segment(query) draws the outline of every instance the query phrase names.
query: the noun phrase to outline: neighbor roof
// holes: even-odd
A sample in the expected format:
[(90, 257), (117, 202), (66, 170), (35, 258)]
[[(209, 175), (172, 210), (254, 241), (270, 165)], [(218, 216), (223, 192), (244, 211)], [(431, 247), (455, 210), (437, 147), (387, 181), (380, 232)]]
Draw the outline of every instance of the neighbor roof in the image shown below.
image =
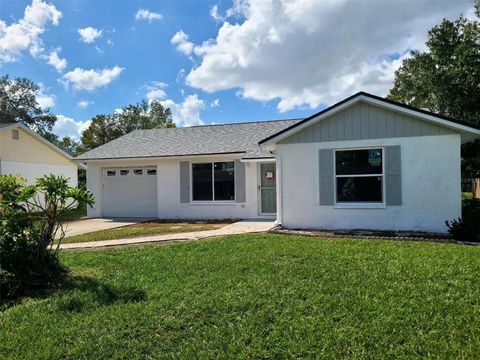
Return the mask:
[(161, 157), (187, 156), (221, 154), (244, 154), (243, 159), (251, 159), (274, 158), (272, 154), (260, 148), (258, 144), (260, 140), (276, 133), (297, 123), (303, 119), (291, 119), (287, 120), (280, 120), (238, 123), (221, 125), (212, 125), (177, 128), (172, 128), (145, 130), (137, 130), (85, 153), (77, 157), (76, 160), (126, 159), (131, 158)]
[(259, 142), (262, 147), (272, 144), (279, 141), (324, 118), (334, 113), (359, 101), (363, 101), (399, 112), (405, 113), (430, 122), (454, 129), (463, 134), (469, 134), (461, 137), (464, 143), (472, 140), (480, 135), (480, 127), (474, 125), (469, 123), (413, 107), (387, 99), (364, 92), (359, 92), (311, 116), (297, 122), (289, 127), (282, 129), (278, 133), (267, 136)]
[(15, 124), (16, 123), (0, 123), (0, 129), (2, 128), (11, 126)]

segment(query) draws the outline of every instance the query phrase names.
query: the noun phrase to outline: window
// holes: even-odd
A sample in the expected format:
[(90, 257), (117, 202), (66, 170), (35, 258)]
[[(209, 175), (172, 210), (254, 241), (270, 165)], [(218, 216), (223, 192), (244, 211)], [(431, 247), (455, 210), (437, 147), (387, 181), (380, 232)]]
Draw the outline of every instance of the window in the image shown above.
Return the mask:
[(376, 149), (344, 150), (339, 150), (335, 151), (335, 169), (336, 203), (383, 203), (383, 150), (379, 148)]
[(192, 164), (192, 197), (193, 201), (231, 201), (235, 200), (235, 167), (234, 162), (215, 162), (213, 163), (200, 163)]
[(129, 174), (129, 170), (125, 169), (121, 169), (123, 170), (120, 170), (120, 176), (125, 176)]
[(12, 139), (15, 140), (19, 140), (19, 130), (12, 130)]
[(134, 172), (133, 173), (136, 175), (143, 175), (143, 170), (141, 169), (136, 169), (132, 171)]
[(157, 170), (155, 169), (147, 169), (147, 175), (155, 175), (157, 174)]
[(107, 170), (107, 176), (116, 176), (116, 170)]

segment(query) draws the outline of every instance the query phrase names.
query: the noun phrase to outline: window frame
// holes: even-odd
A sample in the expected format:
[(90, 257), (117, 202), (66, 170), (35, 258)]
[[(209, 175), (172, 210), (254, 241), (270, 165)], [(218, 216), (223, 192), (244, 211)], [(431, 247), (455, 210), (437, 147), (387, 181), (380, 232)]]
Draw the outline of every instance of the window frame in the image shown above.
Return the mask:
[[(219, 160), (217, 161), (200, 161), (190, 162), (190, 203), (195, 204), (210, 204), (214, 203), (219, 204), (231, 204), (236, 203), (236, 189), (237, 185), (236, 178), (237, 165), (235, 160)], [(233, 200), (215, 200), (215, 178), (214, 163), (223, 163), (225, 162), (233, 162), (234, 166), (234, 196)], [(212, 200), (194, 200), (193, 195), (193, 164), (211, 164), (212, 184)]]
[[(368, 146), (364, 147), (344, 148), (334, 149), (333, 154), (333, 163), (334, 167), (333, 171), (334, 193), (334, 208), (345, 208), (349, 209), (362, 208), (369, 208), (376, 209), (386, 208), (386, 191), (385, 180), (386, 176), (385, 171), (385, 146)], [(382, 202), (337, 202), (337, 179), (342, 177), (381, 177), (382, 195)], [(381, 160), (382, 162), (382, 174), (361, 174), (339, 175), (336, 174), (336, 153), (342, 151), (368, 150), (372, 150), (375, 149), (380, 149), (382, 154)]]

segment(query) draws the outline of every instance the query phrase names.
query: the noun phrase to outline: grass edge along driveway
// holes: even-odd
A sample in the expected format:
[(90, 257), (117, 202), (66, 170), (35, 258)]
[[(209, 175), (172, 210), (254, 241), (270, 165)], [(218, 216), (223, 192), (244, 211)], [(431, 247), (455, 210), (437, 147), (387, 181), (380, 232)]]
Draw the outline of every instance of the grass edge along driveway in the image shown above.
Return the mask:
[(73, 243), (97, 241), (138, 237), (169, 234), (213, 230), (219, 229), (231, 223), (231, 221), (200, 221), (196, 222), (176, 221), (166, 221), (158, 220), (139, 223), (116, 228), (96, 231), (83, 234), (65, 237), (62, 241), (62, 243)]
[(349, 239), (331, 239), (265, 234), (248, 234), (166, 246), (148, 245), (98, 251), (64, 252), (61, 259), (72, 269), (73, 280), (66, 288), (23, 301), (0, 312), (0, 354), (6, 358), (39, 359), (83, 358), (349, 358), (476, 358), (480, 352), (480, 247), (420, 242)]

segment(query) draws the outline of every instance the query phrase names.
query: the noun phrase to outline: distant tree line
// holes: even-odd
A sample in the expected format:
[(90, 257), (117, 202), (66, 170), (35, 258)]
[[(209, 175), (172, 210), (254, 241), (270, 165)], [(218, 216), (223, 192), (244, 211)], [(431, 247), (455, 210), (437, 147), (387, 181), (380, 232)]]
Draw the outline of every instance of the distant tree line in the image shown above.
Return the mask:
[(21, 123), (27, 126), (71, 155), (75, 156), (104, 144), (134, 130), (143, 129), (166, 128), (175, 127), (170, 109), (165, 107), (157, 100), (149, 101), (143, 100), (136, 104), (128, 105), (110, 114), (97, 115), (93, 117), (90, 125), (81, 135), (80, 142), (69, 136), (60, 138), (52, 132), (57, 117), (48, 109), (44, 109), (39, 105), (38, 100), (41, 88), (32, 81), (26, 78), (20, 78), (10, 79), (8, 75), (0, 77), (0, 123)]

